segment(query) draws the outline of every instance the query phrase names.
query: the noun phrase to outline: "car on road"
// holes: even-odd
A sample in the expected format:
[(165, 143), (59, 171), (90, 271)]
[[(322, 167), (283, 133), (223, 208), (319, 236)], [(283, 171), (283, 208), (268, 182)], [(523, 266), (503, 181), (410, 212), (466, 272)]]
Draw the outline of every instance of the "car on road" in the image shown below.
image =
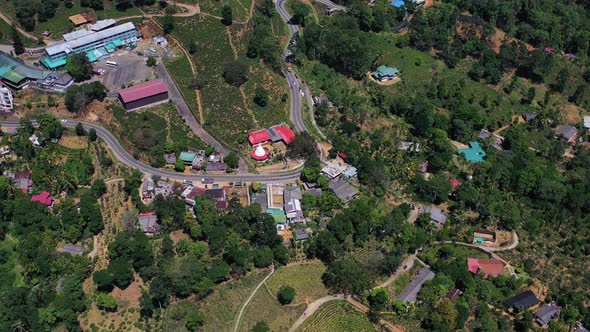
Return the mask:
[(287, 65), (287, 70), (288, 72), (292, 72), (292, 66), (289, 62)]
[(214, 179), (212, 178), (203, 178), (202, 181), (203, 184), (210, 184), (214, 183)]
[(403, 270), (406, 270), (407, 269), (407, 265), (404, 265), (403, 268)]

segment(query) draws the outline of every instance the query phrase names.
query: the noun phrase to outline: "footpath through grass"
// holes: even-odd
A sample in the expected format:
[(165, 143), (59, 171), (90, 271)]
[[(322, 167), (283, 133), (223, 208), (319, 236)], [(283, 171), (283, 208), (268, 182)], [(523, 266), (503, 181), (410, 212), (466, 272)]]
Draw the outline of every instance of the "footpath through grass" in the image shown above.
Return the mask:
[[(4, 20), (0, 19), (0, 43), (3, 44), (12, 44), (12, 27), (7, 23)], [(17, 31), (18, 34), (25, 47), (33, 47), (38, 45), (32, 41), (27, 37), (21, 34), (21, 33)]]
[[(316, 263), (299, 265), (278, 268), (272, 276), (267, 281), (265, 286), (261, 287), (244, 312), (239, 330), (242, 331), (249, 331), (258, 321), (266, 321), (272, 331), (287, 331), (294, 323), (303, 312), (308, 304), (329, 294), (322, 282), (321, 278), (326, 269), (325, 265), (320, 262)], [(283, 286), (289, 286), (295, 288), (296, 296), (292, 303), (288, 305), (282, 305), (278, 302), (277, 297), (278, 289)]]
[(324, 303), (297, 331), (302, 332), (329, 332), (336, 331), (343, 332), (348, 331), (352, 332), (365, 331), (378, 331), (375, 327), (369, 320), (365, 314), (358, 311), (348, 302), (339, 300)]

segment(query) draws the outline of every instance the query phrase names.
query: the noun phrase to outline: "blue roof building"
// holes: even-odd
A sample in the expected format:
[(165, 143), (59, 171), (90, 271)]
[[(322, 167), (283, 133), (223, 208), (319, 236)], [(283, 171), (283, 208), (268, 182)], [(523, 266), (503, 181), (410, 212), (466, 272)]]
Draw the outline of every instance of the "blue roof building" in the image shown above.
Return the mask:
[(390, 5), (396, 8), (400, 8), (404, 6), (405, 5), (405, 1), (403, 0), (395, 0), (390, 2)]
[(478, 142), (472, 141), (473, 142), (469, 142), (469, 144), (470, 148), (464, 149), (460, 149), (458, 150), (458, 154), (462, 154), (465, 156), (466, 160), (472, 163), (474, 163), (483, 162), (486, 155), (485, 151), (483, 150)]

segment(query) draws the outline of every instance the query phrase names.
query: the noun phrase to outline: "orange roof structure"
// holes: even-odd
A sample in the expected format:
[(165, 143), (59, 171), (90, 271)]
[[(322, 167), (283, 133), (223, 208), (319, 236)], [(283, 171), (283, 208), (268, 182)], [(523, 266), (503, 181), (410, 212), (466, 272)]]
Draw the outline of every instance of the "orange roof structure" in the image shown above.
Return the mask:
[(78, 14), (70, 16), (68, 18), (73, 24), (77, 26), (90, 22), (91, 20), (86, 13), (80, 13), (82, 14)]
[(469, 271), (476, 275), (480, 271), (484, 273), (484, 278), (486, 278), (490, 275), (494, 277), (505, 274), (505, 267), (503, 262), (499, 260), (494, 259), (490, 260), (486, 259), (482, 259), (468, 258), (468, 263), (467, 261)]

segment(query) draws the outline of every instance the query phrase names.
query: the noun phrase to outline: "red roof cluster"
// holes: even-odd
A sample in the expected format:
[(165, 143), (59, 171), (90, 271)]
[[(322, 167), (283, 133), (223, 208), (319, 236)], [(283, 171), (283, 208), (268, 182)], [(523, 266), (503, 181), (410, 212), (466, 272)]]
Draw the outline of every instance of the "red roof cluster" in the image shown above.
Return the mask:
[(31, 201), (32, 202), (40, 202), (49, 207), (53, 205), (53, 199), (50, 194), (51, 193), (44, 191), (46, 192), (42, 192), (38, 195), (36, 195), (32, 196)]
[(486, 278), (490, 275), (496, 277), (500, 275), (504, 275), (505, 271), (505, 267), (503, 262), (499, 260), (494, 259), (490, 260), (486, 259), (482, 259), (468, 258), (468, 268), (471, 273), (476, 274), (481, 270), (484, 274), (484, 278)]
[(154, 80), (138, 84), (134, 86), (124, 89), (118, 91), (120, 97), (123, 102), (126, 103), (138, 100), (155, 95), (163, 93), (168, 92), (167, 86), (165, 84), (161, 79)]
[(280, 135), (283, 140), (287, 145), (291, 143), (292, 141), (296, 136), (294, 132), (292, 131), (288, 125), (284, 125), (282, 126), (275, 126), (274, 128), (276, 132)]
[(270, 140), (270, 137), (266, 129), (262, 129), (250, 133), (249, 137), (248, 138), (250, 142), (252, 145), (261, 143), (266, 142)]

